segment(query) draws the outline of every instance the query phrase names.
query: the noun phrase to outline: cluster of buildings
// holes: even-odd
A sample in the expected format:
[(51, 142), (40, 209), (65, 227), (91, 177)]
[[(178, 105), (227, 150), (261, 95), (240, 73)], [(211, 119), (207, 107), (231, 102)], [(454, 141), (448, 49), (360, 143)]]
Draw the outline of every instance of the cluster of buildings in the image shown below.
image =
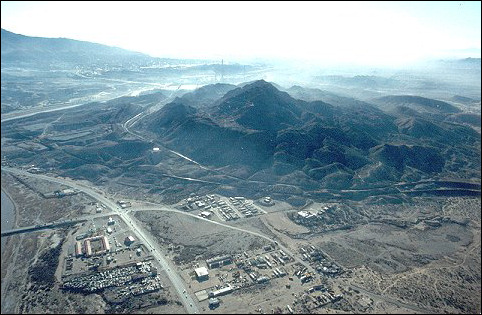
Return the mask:
[(201, 210), (209, 210), (216, 202), (218, 198), (213, 194), (202, 196), (196, 195), (188, 198), (182, 201), (180, 205), (182, 209), (186, 211)]
[(207, 263), (208, 268), (204, 267), (200, 267), (195, 269), (196, 278), (199, 282), (207, 280), (209, 277), (208, 267), (210, 269), (218, 268), (225, 265), (231, 264), (233, 261), (231, 256), (229, 255), (223, 255), (221, 256), (217, 256), (206, 260), (206, 265)]
[(298, 304), (302, 304), (303, 306), (309, 310), (311, 310), (322, 307), (329, 303), (334, 303), (342, 299), (343, 296), (340, 294), (336, 294), (332, 291), (327, 290), (324, 286), (319, 285), (311, 288), (307, 290), (307, 292), (303, 294), (293, 302), (294, 306)]
[(322, 260), (318, 266), (316, 266), (316, 270), (320, 273), (330, 276), (336, 276), (342, 273), (343, 269), (335, 263), (325, 260), (323, 262)]
[[(241, 276), (240, 270), (236, 271), (232, 274), (233, 279), (225, 283), (226, 276), (220, 276), (220, 280), (225, 284), (221, 286), (216, 286), (207, 291), (207, 298), (215, 298), (232, 292), (238, 288), (249, 286), (253, 284), (260, 284), (269, 282), (273, 278), (279, 278), (287, 276), (287, 270), (281, 265), (294, 260), (281, 250), (276, 252), (260, 254), (254, 257), (250, 257), (247, 252), (237, 255), (235, 259), (230, 255), (222, 255), (206, 260), (207, 267), (199, 267), (194, 270), (197, 280), (200, 282), (208, 280), (210, 269), (219, 268), (223, 266), (235, 263), (236, 268), (243, 269), (247, 276)], [(273, 248), (267, 247), (271, 250)]]
[[(273, 252), (265, 255), (259, 255), (252, 258), (247, 258), (249, 257), (245, 251), (244, 255), (246, 256), (246, 259), (239, 259), (235, 261), (237, 268), (242, 268), (253, 282), (258, 284), (267, 282), (273, 278), (279, 278), (287, 276), (287, 272), (283, 266), (289, 262), (294, 261), (294, 259), (285, 254), (284, 251), (281, 250), (277, 252)], [(261, 272), (266, 269), (271, 270), (271, 273)]]
[[(219, 305), (220, 301), (219, 297), (225, 295), (229, 294), (241, 288), (268, 283), (272, 281), (279, 281), (289, 289), (294, 278), (298, 278), (301, 283), (313, 283), (307, 292), (295, 298), (296, 303), (287, 309), (292, 313), (296, 310), (304, 309), (302, 301), (310, 302), (309, 310), (328, 304), (326, 303), (335, 302), (341, 298), (341, 295), (336, 295), (321, 284), (317, 284), (317, 275), (309, 266), (298, 263), (281, 249), (269, 246), (265, 246), (264, 251), (253, 254), (249, 254), (245, 252), (234, 255), (227, 255), (219, 256), (206, 260), (206, 266), (195, 268), (196, 277), (200, 282), (208, 280), (213, 268), (218, 268), (233, 263), (236, 267), (226, 268), (215, 274), (219, 277), (220, 284), (197, 292), (199, 301), (209, 299), (209, 306), (211, 309), (215, 308)], [(313, 265), (317, 264), (325, 266), (329, 263), (324, 253), (313, 246), (303, 246), (300, 251), (305, 261), (309, 261)], [(229, 269), (233, 273), (229, 276), (226, 272)], [(207, 285), (213, 285), (211, 278)], [(281, 280), (284, 276), (286, 280)]]
[[(294, 261), (294, 259), (286, 254), (282, 249), (278, 251), (272, 252), (263, 256), (257, 256), (257, 257), (245, 260), (240, 260), (236, 261), (236, 265), (241, 268), (248, 269), (248, 272), (250, 267), (255, 267), (259, 269), (274, 268), (277, 266), (283, 266), (288, 263)], [(284, 269), (280, 269), (280, 273), (276, 272), (277, 277), (279, 275), (285, 276), (285, 272), (281, 271)], [(245, 251), (244, 255), (247, 257), (247, 253)]]
[[(278, 253), (274, 252), (270, 253), (271, 259), (272, 257), (271, 262), (272, 263), (276, 265), (278, 264), (283, 265), (292, 261), (294, 261), (294, 259), (286, 254), (283, 250), (279, 250)], [(269, 258), (270, 257), (266, 255), (265, 258), (267, 258), (267, 264), (270, 268), (271, 267), (269, 263), (270, 262)]]
[(217, 203), (218, 212), (219, 212), (223, 219), (227, 221), (239, 219), (240, 218), (239, 214), (235, 212), (233, 208), (226, 203), (225, 201), (221, 200), (220, 199)]
[(82, 256), (89, 257), (97, 255), (101, 255), (110, 252), (110, 245), (107, 237), (103, 235), (88, 237), (81, 241), (76, 241), (75, 246), (75, 256), (78, 257)]
[(310, 226), (315, 224), (319, 221), (323, 220), (324, 216), (325, 213), (332, 210), (333, 207), (325, 206), (320, 209), (316, 211), (310, 211), (302, 210), (297, 212), (293, 217), (294, 221), (297, 223)]
[(300, 250), (303, 260), (309, 261), (316, 270), (320, 273), (329, 276), (336, 276), (342, 273), (343, 269), (334, 262), (330, 260), (318, 249), (312, 245), (308, 248), (301, 247)]
[[(246, 268), (247, 267), (255, 267), (259, 269), (264, 269), (269, 268), (273, 269), (274, 267), (284, 265), (289, 262), (293, 261), (293, 258), (285, 254), (284, 251), (280, 250), (278, 255), (275, 251), (271, 253), (263, 256), (258, 256), (254, 258), (250, 259), (246, 261), (237, 261), (237, 266)], [(275, 272), (275, 276), (283, 276), (287, 274), (280, 270), (279, 272)]]
[(300, 279), (301, 282), (304, 283), (308, 282), (313, 280), (314, 278), (312, 273), (308, 271), (308, 268), (298, 263), (297, 263), (295, 268), (293, 272), (293, 276), (295, 276)]
[(323, 259), (325, 257), (321, 251), (317, 249), (312, 245), (308, 248), (301, 247), (300, 250), (302, 256), (302, 260), (309, 261), (319, 261)]
[(260, 210), (250, 201), (243, 197), (230, 197), (228, 202), (213, 194), (202, 196), (193, 196), (183, 200), (180, 204), (181, 209), (188, 211), (192, 211), (197, 210), (201, 211), (199, 215), (205, 218), (210, 217), (212, 213), (216, 212), (220, 218), (226, 221), (236, 220), (242, 217), (242, 216), (249, 217), (259, 214)]
[[(130, 293), (135, 287), (134, 293), (138, 295), (141, 292), (151, 292), (159, 289), (162, 287), (157, 276), (157, 269), (147, 262), (137, 262), (125, 266), (79, 275), (72, 275), (63, 281), (62, 288), (68, 290), (84, 293), (91, 293), (98, 292), (110, 287), (125, 287)], [(155, 281), (142, 280), (151, 277), (153, 277)], [(139, 283), (143, 283), (146, 285), (141, 288), (139, 287)]]
[(247, 201), (244, 197), (230, 197), (230, 201), (237, 209), (240, 212), (246, 217), (250, 217), (257, 214), (259, 210), (251, 203)]

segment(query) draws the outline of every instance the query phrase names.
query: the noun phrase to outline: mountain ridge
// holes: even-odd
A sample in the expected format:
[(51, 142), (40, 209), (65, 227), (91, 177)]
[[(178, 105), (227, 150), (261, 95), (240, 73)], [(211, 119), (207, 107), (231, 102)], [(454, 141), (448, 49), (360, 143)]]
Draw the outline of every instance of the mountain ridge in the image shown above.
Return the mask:
[(55, 38), (33, 37), (14, 33), (1, 28), (1, 53), (2, 65), (15, 64), (26, 64), (39, 67), (57, 67), (56, 64), (73, 66), (82, 64), (97, 65), (105, 64), (118, 65), (124, 63), (128, 63), (147, 64), (148, 62), (157, 59), (142, 53), (131, 51), (117, 47), (65, 38)]
[(307, 102), (293, 98), (288, 94), (277, 89), (267, 81), (260, 80), (229, 91), (207, 108), (187, 110), (182, 123), (178, 123), (175, 119), (159, 121), (154, 117), (161, 117), (174, 108), (189, 108), (179, 99), (149, 117), (140, 125), (142, 130), (152, 133), (162, 142), (174, 149), (206, 165), (242, 169), (247, 178), (260, 180), (269, 175), (272, 181), (288, 184), (301, 184), (311, 188), (327, 188), (331, 185), (344, 189), (376, 184), (384, 176), (390, 180), (399, 180), (403, 178), (429, 176), (443, 172), (452, 162), (446, 155), (447, 150), (461, 142), (476, 141), (475, 132), (469, 128), (440, 121), (433, 117), (420, 117), (409, 111), (390, 113), (385, 112), (374, 106), (355, 103), (345, 106), (336, 106), (320, 101)]

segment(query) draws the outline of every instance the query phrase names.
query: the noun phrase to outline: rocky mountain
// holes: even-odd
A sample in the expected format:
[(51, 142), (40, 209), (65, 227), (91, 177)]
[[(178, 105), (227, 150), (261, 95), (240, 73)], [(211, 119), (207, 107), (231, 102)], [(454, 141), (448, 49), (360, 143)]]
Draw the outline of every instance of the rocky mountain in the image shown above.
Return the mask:
[(218, 101), (213, 114), (219, 119), (226, 121), (233, 121), (245, 128), (255, 130), (278, 131), (284, 129), (289, 126), (293, 126), (300, 123), (301, 111), (297, 105), (297, 101), (290, 97), (287, 93), (279, 91), (272, 85), (264, 80), (260, 80), (240, 88), (228, 92), (223, 98)]
[[(242, 170), (245, 177), (253, 180), (277, 182), (316, 189), (334, 187), (340, 188), (361, 187), (410, 178), (422, 178), (442, 174), (466, 158), (477, 164), (477, 149), (480, 145), (480, 136), (469, 127), (437, 119), (437, 115), (458, 113), (458, 109), (447, 103), (418, 97), (394, 97), (382, 99), (384, 103), (390, 102), (398, 110), (384, 112), (378, 107), (362, 102), (351, 102), (341, 105), (332, 105), (319, 100), (309, 102), (293, 98), (288, 93), (280, 91), (270, 83), (260, 80), (229, 91), (211, 105), (200, 108), (189, 107), (189, 99), (179, 99), (146, 118), (140, 126), (147, 132), (154, 133), (160, 141), (169, 147), (206, 165)], [(453, 151), (457, 146), (461, 149), (456, 163)], [(421, 108), (436, 115), (420, 116)]]
[(185, 94), (180, 98), (180, 102), (186, 105), (196, 108), (201, 108), (211, 106), (216, 101), (222, 97), (228, 92), (238, 87), (234, 85), (230, 84), (217, 83), (217, 84), (206, 85), (195, 90), (191, 92)]

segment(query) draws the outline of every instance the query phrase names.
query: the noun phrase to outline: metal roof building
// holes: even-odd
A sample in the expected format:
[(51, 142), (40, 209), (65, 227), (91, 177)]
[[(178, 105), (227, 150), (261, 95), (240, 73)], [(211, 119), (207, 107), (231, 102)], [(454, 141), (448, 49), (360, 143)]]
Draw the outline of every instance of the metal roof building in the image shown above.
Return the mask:
[(195, 269), (196, 277), (198, 281), (203, 281), (208, 279), (209, 277), (208, 269), (205, 267), (200, 267)]

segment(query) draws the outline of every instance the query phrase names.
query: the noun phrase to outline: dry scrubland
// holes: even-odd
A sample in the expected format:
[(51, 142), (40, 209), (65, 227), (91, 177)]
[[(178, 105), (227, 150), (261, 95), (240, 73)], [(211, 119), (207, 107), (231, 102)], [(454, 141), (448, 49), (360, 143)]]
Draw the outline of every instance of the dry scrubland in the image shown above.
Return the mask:
[(262, 247), (271, 243), (267, 240), (239, 231), (235, 231), (228, 228), (207, 222), (198, 220), (194, 218), (180, 214), (172, 213), (165, 213), (154, 211), (146, 211), (136, 213), (136, 217), (147, 226), (147, 229), (156, 237), (158, 241), (165, 248), (170, 245), (175, 246), (181, 246), (179, 253), (173, 258), (176, 263), (182, 264), (189, 263), (196, 259), (201, 260), (224, 254), (233, 254)]

